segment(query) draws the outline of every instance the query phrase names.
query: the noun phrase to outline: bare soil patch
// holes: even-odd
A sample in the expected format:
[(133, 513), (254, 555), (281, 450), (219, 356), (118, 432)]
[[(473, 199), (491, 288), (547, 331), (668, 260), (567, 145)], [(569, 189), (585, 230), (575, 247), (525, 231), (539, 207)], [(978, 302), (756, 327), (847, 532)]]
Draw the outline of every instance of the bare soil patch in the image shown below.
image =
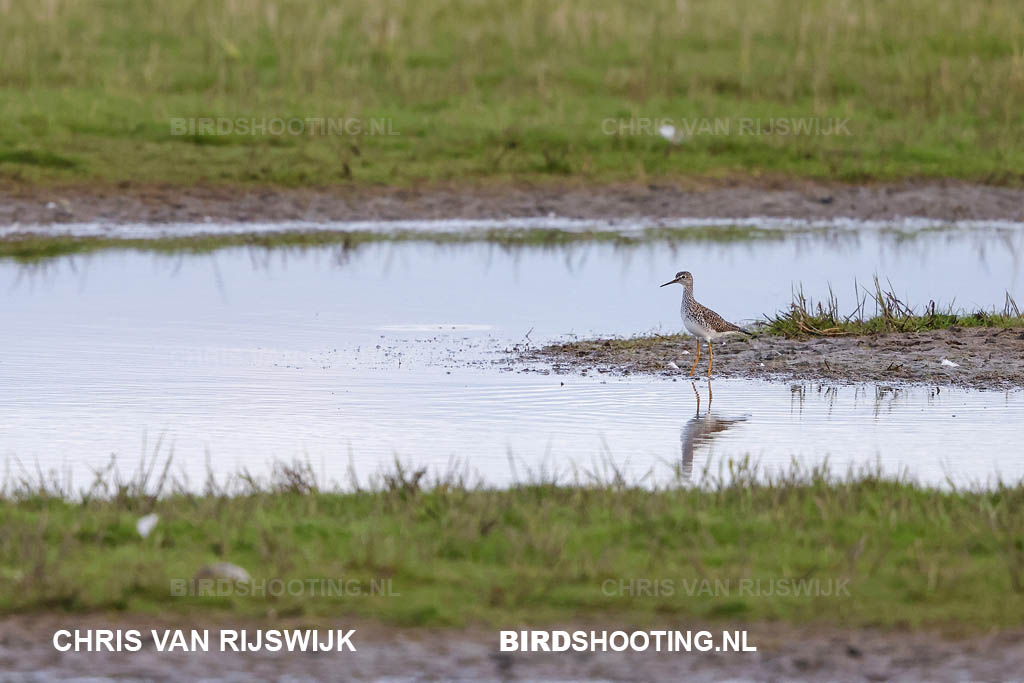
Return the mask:
[(299, 188), (208, 185), (83, 184), (66, 186), (0, 185), (0, 224), (97, 221), (114, 222), (280, 221), (287, 220), (324, 221), (453, 218), (500, 218), (556, 215), (575, 218), (666, 217), (698, 217), (719, 218), (764, 216), (825, 219), (839, 217), (874, 219), (915, 216), (944, 220), (969, 219), (1024, 220), (1024, 189), (979, 185), (956, 181), (909, 181), (888, 184), (848, 185), (816, 180), (743, 178), (739, 179), (689, 179), (653, 184), (588, 185), (573, 183), (558, 185), (459, 185), (398, 188), (347, 185)]
[[(909, 384), (950, 385), (979, 389), (1007, 389), (1024, 387), (1024, 329), (979, 327), (943, 329), (909, 333), (793, 339), (764, 335), (749, 339), (728, 339), (715, 343), (713, 377), (755, 377), (776, 380), (829, 380), (842, 383), (863, 382), (893, 382)], [(695, 358), (695, 343), (692, 337), (674, 336), (577, 341), (518, 351), (520, 359), (534, 365), (539, 362), (556, 373), (650, 374), (671, 377), (687, 376)], [(695, 376), (706, 376), (708, 355), (704, 345)]]

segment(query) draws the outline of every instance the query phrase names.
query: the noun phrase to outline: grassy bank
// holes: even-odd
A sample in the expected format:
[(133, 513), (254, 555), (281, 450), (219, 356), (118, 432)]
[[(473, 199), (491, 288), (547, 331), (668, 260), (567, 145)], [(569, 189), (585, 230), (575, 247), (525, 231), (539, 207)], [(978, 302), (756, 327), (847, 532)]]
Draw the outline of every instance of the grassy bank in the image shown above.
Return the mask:
[[(949, 0), (849, 3), (773, 0), (756, 7), (734, 0), (710, 3), (588, 1), (480, 3), (463, 0), (434, 0), (418, 3), (269, 0), (235, 3), (140, 3), (123, 0), (62, 1), (8, 0), (0, 4), (0, 178), (28, 182), (74, 181), (219, 182), (267, 184), (410, 183), (456, 179), (524, 179), (640, 180), (686, 175), (783, 174), (857, 180), (913, 177), (954, 177), (1020, 185), (1024, 158), (1024, 25), (1012, 0), (964, 4)], [(239, 132), (236, 120), (299, 119), (297, 135)], [(204, 134), (199, 127), (177, 135), (171, 120), (207, 117), (231, 120), (229, 134)], [(663, 139), (657, 131), (666, 122), (692, 134), (678, 146)], [(339, 132), (304, 122), (311, 117), (344, 121)]]
[[(740, 465), (732, 482), (694, 488), (644, 489), (626, 485), (532, 483), (501, 491), (468, 487), (454, 480), (430, 484), (417, 472), (395, 472), (373, 490), (323, 491), (305, 467), (280, 467), (270, 483), (239, 479), (230, 493), (214, 488), (203, 494), (143, 495), (136, 484), (106, 490), (75, 503), (38, 484), (8, 486), (0, 503), (0, 612), (48, 610), (299, 616), (360, 615), (395, 623), (430, 625), (541, 623), (606, 618), (644, 623), (667, 619), (777, 620), (891, 627), (926, 625), (971, 630), (1020, 625), (1024, 608), (1024, 485), (1001, 485), (988, 491), (939, 491), (866, 473), (842, 478), (798, 470), (764, 481)], [(254, 582), (344, 580), (342, 594), (326, 595), (323, 586), (285, 595), (174, 596), (171, 582), (192, 577), (201, 565), (220, 560), (247, 568)], [(139, 516), (156, 511), (161, 519), (147, 539), (135, 530)]]

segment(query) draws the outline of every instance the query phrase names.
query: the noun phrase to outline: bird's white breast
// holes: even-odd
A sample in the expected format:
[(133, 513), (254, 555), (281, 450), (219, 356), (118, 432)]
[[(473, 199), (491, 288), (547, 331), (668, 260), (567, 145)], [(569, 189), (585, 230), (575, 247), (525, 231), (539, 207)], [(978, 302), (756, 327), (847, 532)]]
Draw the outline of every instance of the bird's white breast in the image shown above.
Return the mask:
[(692, 335), (707, 340), (710, 335), (710, 330), (698, 324), (697, 321), (688, 315), (687, 303), (685, 295), (681, 304), (680, 313), (684, 326)]

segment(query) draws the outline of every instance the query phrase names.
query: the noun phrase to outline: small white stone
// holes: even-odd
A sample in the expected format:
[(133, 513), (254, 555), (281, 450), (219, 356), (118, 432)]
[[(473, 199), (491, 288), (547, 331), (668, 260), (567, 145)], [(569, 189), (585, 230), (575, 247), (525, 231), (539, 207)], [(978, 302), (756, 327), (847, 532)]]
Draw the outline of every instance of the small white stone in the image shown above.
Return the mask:
[(945, 358), (943, 358), (941, 362), (941, 365), (949, 367), (960, 367), (960, 365), (959, 364), (949, 360)]
[(668, 362), (668, 367), (675, 370), (679, 370), (679, 366), (675, 363), (671, 361)]
[(138, 519), (136, 526), (138, 532), (142, 538), (146, 538), (152, 531), (158, 523), (159, 517), (157, 513), (150, 513)]
[(209, 579), (224, 579), (237, 582), (250, 582), (250, 576), (244, 568), (229, 562), (218, 562), (201, 567), (196, 573), (193, 578), (194, 580)]

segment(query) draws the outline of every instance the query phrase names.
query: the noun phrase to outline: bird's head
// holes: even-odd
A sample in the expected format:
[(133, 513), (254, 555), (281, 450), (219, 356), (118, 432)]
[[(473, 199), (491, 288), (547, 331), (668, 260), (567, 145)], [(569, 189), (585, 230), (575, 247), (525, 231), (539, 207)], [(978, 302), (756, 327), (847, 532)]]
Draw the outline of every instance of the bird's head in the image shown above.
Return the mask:
[(675, 283), (682, 284), (686, 288), (693, 286), (693, 277), (689, 271), (682, 271), (677, 273), (671, 281), (664, 283), (661, 287), (667, 286)]

